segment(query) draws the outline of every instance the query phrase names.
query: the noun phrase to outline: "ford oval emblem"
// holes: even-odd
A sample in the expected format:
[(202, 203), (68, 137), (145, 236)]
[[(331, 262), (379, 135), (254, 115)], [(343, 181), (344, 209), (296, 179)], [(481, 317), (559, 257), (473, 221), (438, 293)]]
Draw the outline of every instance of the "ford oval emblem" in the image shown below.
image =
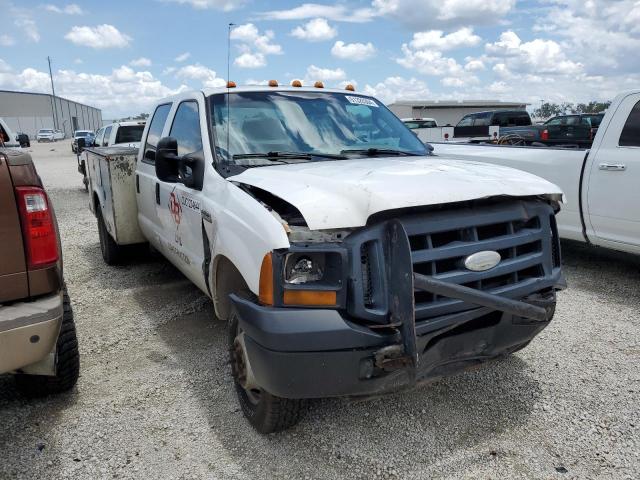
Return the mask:
[(469, 270), (477, 272), (485, 271), (494, 268), (501, 260), (501, 255), (495, 251), (481, 251), (464, 258), (464, 266)]

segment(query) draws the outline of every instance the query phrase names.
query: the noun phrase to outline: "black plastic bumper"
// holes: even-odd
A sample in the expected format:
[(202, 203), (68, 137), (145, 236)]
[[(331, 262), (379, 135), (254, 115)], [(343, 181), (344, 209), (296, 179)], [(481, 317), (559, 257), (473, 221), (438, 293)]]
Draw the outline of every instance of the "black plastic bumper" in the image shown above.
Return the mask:
[(510, 353), (524, 346), (549, 324), (555, 302), (555, 293), (543, 299), (535, 298), (536, 303), (549, 309), (551, 314), (546, 321), (535, 321), (483, 307), (430, 322), (416, 323), (416, 339), (417, 361), (415, 366), (393, 364), (393, 349), (402, 341), (400, 332), (380, 333), (352, 322), (342, 317), (338, 311), (263, 307), (238, 297), (232, 296), (245, 337), (247, 352), (257, 383), (270, 393), (287, 398), (312, 398), (346, 396), (365, 396), (386, 393), (413, 386), (417, 383), (443, 376)]

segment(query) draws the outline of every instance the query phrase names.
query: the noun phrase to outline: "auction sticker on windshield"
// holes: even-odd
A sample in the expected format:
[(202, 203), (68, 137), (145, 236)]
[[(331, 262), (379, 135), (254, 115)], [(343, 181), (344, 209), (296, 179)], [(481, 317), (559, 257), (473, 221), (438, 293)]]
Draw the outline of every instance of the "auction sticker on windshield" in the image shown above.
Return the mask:
[(345, 96), (348, 101), (353, 104), (370, 106), (375, 107), (379, 107), (378, 105), (373, 99), (361, 97), (347, 96)]

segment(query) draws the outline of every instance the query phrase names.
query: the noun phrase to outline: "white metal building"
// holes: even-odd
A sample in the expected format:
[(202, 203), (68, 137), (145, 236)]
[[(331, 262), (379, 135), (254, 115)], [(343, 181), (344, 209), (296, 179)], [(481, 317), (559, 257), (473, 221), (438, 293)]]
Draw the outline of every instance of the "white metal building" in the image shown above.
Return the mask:
[(400, 118), (434, 118), (440, 126), (450, 125), (455, 126), (466, 114), (483, 111), (494, 110), (525, 110), (528, 104), (523, 102), (506, 102), (495, 100), (435, 101), (408, 100), (410, 101), (398, 101), (389, 105), (390, 110)]
[(0, 115), (14, 132), (27, 133), (31, 138), (35, 138), (37, 131), (42, 128), (49, 128), (58, 129), (65, 132), (66, 138), (70, 138), (76, 129), (96, 130), (102, 126), (102, 113), (100, 109), (48, 94), (0, 90)]

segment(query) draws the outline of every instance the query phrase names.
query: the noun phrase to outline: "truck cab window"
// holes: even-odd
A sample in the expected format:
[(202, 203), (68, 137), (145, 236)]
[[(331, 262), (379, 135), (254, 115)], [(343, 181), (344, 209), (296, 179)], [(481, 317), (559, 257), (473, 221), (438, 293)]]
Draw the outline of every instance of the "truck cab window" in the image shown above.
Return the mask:
[(202, 139), (200, 125), (198, 105), (196, 101), (187, 101), (180, 104), (175, 115), (169, 135), (177, 140), (178, 148), (178, 155), (181, 156), (202, 150)]
[(112, 128), (111, 126), (110, 126), (106, 128), (104, 134), (104, 138), (101, 144), (101, 146), (105, 147), (108, 146)]
[(460, 127), (471, 126), (473, 125), (473, 120), (475, 119), (471, 116), (465, 116), (456, 126)]
[(640, 147), (640, 102), (637, 102), (633, 108), (623, 128), (619, 141), (619, 146), (625, 146)]
[(171, 104), (164, 104), (157, 107), (154, 113), (149, 129), (146, 140), (143, 161), (154, 164), (155, 160), (155, 153), (157, 144), (160, 139), (164, 126), (171, 108)]

